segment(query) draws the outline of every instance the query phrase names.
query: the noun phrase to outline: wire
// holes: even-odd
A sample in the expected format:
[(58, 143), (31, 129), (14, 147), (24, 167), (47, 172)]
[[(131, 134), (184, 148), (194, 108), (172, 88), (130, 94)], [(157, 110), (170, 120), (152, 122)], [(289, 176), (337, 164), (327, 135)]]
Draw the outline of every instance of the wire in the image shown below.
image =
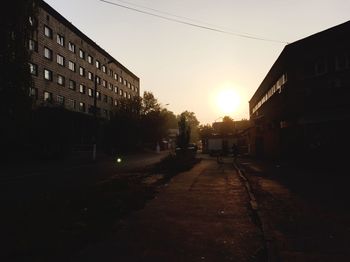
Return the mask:
[[(138, 9), (120, 4), (117, 3), (104, 0), (99, 0), (102, 2), (112, 5), (120, 7), (140, 13), (171, 21), (190, 26), (203, 29), (221, 33), (232, 35), (245, 38), (263, 41), (273, 42), (277, 43), (288, 44), (288, 42), (260, 37), (241, 33), (236, 33), (211, 27), (188, 22), (181, 20), (156, 14)], [(172, 14), (145, 7), (142, 8), (144, 8), (161, 13), (170, 15), (176, 17), (194, 21), (194, 20), (179, 16), (173, 15)]]
[[(194, 22), (203, 24), (218, 28), (224, 30), (229, 30), (229, 29), (216, 25), (208, 23), (198, 20), (182, 16), (177, 15), (167, 12), (162, 11), (157, 9), (151, 8), (141, 5), (140, 5), (126, 1), (120, 0), (115, 0), (115, 1), (124, 3), (130, 5), (138, 7), (159, 13), (172, 16), (175, 17), (188, 20)], [(254, 36), (254, 35), (246, 33), (236, 31), (236, 33), (239, 33), (247, 35)]]

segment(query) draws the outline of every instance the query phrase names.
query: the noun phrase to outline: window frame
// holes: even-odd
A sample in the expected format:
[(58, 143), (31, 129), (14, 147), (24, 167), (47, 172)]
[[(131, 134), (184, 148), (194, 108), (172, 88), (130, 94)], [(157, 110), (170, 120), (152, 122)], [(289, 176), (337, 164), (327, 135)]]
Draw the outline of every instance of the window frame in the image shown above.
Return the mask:
[[(48, 81), (52, 81), (53, 79), (53, 72), (50, 70), (46, 68), (44, 68), (44, 72), (43, 76), (44, 74), (44, 79)], [(47, 79), (47, 74), (46, 74), (47, 72), (49, 77)]]

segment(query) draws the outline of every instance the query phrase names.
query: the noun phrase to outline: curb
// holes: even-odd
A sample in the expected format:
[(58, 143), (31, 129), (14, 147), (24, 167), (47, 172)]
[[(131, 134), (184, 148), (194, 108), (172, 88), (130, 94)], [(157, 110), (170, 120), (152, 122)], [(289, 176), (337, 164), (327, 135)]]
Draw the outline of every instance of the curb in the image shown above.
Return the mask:
[(276, 262), (280, 261), (279, 257), (277, 253), (277, 249), (272, 236), (271, 230), (270, 230), (268, 225), (263, 217), (263, 216), (260, 209), (252, 190), (251, 186), (248, 179), (247, 178), (243, 169), (238, 165), (236, 161), (233, 162), (234, 167), (238, 172), (240, 177), (243, 181), (246, 189), (249, 196), (250, 202), (250, 206), (254, 214), (257, 223), (261, 230), (263, 238), (265, 251), (266, 255), (266, 261), (269, 262)]

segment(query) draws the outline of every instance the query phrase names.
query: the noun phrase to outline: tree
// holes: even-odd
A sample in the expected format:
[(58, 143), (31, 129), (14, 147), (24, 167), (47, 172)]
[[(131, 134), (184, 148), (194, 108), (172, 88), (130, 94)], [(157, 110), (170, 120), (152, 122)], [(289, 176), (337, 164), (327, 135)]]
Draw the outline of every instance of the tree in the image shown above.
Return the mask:
[(152, 112), (156, 112), (161, 110), (161, 107), (158, 101), (154, 96), (152, 92), (145, 91), (143, 95), (142, 104), (142, 114), (146, 115)]
[(165, 119), (165, 125), (166, 129), (174, 129), (178, 128), (178, 121), (176, 115), (171, 111), (166, 110), (168, 109), (163, 108), (161, 111), (161, 113)]
[(231, 117), (227, 116), (224, 116), (223, 119), (222, 124), (220, 130), (220, 132), (222, 135), (233, 134), (235, 130), (235, 125), (234, 121)]
[(199, 135), (201, 139), (202, 140), (206, 139), (211, 135), (214, 133), (214, 129), (213, 128), (210, 124), (205, 124), (207, 125), (200, 125), (199, 128)]
[[(6, 148), (10, 149), (17, 145), (22, 145), (28, 136), (31, 113), (31, 100), (29, 96), (29, 91), (33, 84), (28, 65), (30, 54), (27, 48), (29, 39), (35, 27), (35, 22), (34, 18), (37, 11), (37, 0), (14, 0), (6, 3), (6, 7), (1, 8), (0, 21), (0, 33), (2, 37), (0, 44), (0, 105), (1, 131), (0, 130), (1, 144)], [(3, 147), (2, 151), (7, 151)]]
[(186, 114), (182, 113), (179, 117), (178, 127), (179, 129), (179, 134), (177, 138), (177, 146), (181, 148), (182, 150), (186, 150), (188, 146), (190, 140), (191, 134), (191, 128), (188, 121), (186, 117)]
[(191, 130), (191, 134), (190, 139), (191, 142), (196, 143), (199, 139), (199, 122), (196, 117), (194, 112), (190, 112), (186, 110), (179, 115), (178, 118), (179, 122), (181, 119), (181, 117), (185, 117)]

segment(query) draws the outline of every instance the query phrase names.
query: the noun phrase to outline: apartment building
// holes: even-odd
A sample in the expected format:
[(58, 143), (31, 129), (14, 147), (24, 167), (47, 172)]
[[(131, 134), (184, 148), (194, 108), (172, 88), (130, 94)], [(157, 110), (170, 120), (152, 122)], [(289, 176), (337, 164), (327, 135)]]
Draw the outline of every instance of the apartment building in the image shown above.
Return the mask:
[(342, 148), (350, 145), (348, 122), (350, 118), (350, 21), (344, 23), (315, 34), (287, 45), (273, 65), (249, 102), (250, 119), (254, 125), (249, 132), (251, 150), (254, 155), (274, 158), (302, 154), (310, 156), (315, 153), (322, 151), (327, 154), (333, 154)]
[(96, 103), (97, 113), (99, 117), (108, 118), (118, 105), (118, 100), (123, 97), (129, 99), (140, 94), (140, 82), (139, 78), (78, 29), (50, 6), (43, 1), (39, 1), (39, 6), (38, 15), (30, 20), (34, 30), (28, 44), (31, 53), (30, 70), (33, 77), (34, 87), (30, 92), (34, 99), (36, 105), (57, 106), (62, 106), (70, 110), (90, 114), (94, 113), (94, 104)]

